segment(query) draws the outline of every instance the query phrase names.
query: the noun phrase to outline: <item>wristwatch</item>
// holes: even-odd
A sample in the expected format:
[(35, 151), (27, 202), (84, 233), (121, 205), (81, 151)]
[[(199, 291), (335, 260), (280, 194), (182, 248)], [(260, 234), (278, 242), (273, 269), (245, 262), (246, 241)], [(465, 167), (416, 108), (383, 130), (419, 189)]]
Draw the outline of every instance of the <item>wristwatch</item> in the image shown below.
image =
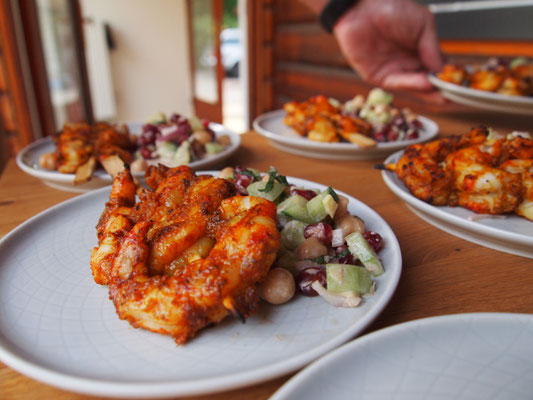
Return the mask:
[(331, 34), (336, 23), (344, 14), (347, 11), (358, 1), (356, 0), (330, 0), (326, 6), (323, 9), (319, 15), (319, 21), (322, 26)]

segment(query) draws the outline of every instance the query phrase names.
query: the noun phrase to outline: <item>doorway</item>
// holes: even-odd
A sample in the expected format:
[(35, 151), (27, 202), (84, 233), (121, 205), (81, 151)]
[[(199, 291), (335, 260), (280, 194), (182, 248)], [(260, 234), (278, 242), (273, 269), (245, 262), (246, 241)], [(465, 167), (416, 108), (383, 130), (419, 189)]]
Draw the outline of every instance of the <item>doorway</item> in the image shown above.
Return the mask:
[(188, 2), (190, 27), (189, 35), (194, 113), (199, 116), (213, 121), (220, 122), (229, 129), (242, 134), (248, 126), (245, 107), (247, 71), (243, 49), (246, 45), (246, 35), (245, 18), (238, 18), (246, 13), (246, 0), (196, 0)]

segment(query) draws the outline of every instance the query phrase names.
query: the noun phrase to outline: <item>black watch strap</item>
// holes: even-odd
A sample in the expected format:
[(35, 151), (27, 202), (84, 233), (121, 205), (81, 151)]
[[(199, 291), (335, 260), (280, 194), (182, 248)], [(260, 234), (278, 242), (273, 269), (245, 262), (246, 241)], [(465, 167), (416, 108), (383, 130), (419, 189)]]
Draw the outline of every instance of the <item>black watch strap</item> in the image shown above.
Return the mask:
[(358, 0), (330, 0), (321, 12), (319, 16), (319, 21), (324, 28), (331, 34), (335, 25), (342, 15), (355, 4)]

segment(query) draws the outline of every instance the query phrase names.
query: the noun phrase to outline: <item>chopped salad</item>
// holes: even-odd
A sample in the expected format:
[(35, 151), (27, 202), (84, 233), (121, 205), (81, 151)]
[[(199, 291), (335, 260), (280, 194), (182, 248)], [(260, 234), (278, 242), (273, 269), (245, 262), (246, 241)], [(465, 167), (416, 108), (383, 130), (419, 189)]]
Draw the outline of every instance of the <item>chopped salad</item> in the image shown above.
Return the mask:
[(342, 113), (346, 115), (355, 116), (361, 118), (372, 125), (372, 130), (371, 137), (378, 142), (387, 142), (403, 140), (410, 140), (418, 138), (422, 128), (422, 124), (417, 115), (407, 108), (401, 109), (393, 105), (394, 96), (378, 87), (370, 91), (366, 99), (363, 95), (357, 95), (352, 99), (341, 105)]
[(341, 307), (356, 307), (363, 301), (364, 297), (372, 295), (375, 289), (374, 279), (385, 272), (378, 255), (384, 244), (382, 237), (378, 233), (367, 230), (362, 219), (350, 213), (348, 209), (349, 199), (336, 193), (331, 187), (322, 190), (298, 187), (289, 183), (286, 177), (282, 175), (273, 167), (265, 174), (254, 169), (239, 167), (234, 168), (228, 167), (221, 171), (219, 177), (232, 180), (240, 194), (263, 197), (274, 202), (277, 206), (277, 222), (281, 237), (281, 247), (276, 261), (260, 289), (261, 296), (267, 301), (273, 304), (281, 304), (291, 299), (295, 293), (305, 296), (320, 296), (333, 305)]
[(201, 120), (197, 117), (188, 118), (175, 113), (168, 118), (164, 113), (158, 113), (142, 126), (142, 131), (138, 141), (139, 148), (138, 154), (141, 159), (163, 164), (170, 167), (189, 163), (221, 152), (231, 144), (229, 136), (225, 135), (216, 135), (209, 125), (209, 121), (205, 119)]
[(366, 98), (361, 94), (344, 103), (336, 99), (320, 95), (312, 97), (306, 101), (300, 102), (293, 101), (285, 104), (283, 108), (286, 112), (284, 123), (301, 135), (313, 141), (332, 143), (339, 142), (350, 142), (364, 148), (376, 146), (379, 142), (391, 142), (403, 140), (412, 140), (418, 138), (423, 126), (418, 116), (406, 108), (401, 109), (393, 105), (393, 95), (378, 88), (372, 90)]

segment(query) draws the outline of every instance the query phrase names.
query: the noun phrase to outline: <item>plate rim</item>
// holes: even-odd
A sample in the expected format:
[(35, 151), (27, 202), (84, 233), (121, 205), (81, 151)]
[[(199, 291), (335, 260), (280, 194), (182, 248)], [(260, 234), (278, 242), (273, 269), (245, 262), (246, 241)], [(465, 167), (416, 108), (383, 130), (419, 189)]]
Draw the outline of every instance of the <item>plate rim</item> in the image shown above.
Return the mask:
[[(347, 196), (353, 204), (352, 208), (363, 208), (372, 215), (372, 222), (381, 226), (380, 231), (386, 230), (392, 241), (386, 243), (391, 249), (387, 279), (382, 296), (370, 310), (354, 323), (327, 342), (287, 359), (239, 373), (184, 381), (166, 381), (133, 383), (107, 381), (100, 379), (86, 378), (51, 369), (33, 361), (23, 354), (17, 353), (10, 348), (7, 340), (0, 330), (0, 360), (13, 369), (31, 378), (58, 388), (84, 394), (117, 397), (146, 398), (154, 396), (164, 398), (180, 396), (209, 394), (244, 387), (280, 377), (304, 367), (319, 357), (357, 336), (379, 316), (389, 303), (396, 291), (402, 271), (402, 254), (398, 240), (392, 229), (382, 216), (360, 200), (337, 189), (338, 194)], [(99, 198), (110, 191), (110, 186), (106, 186), (58, 203), (36, 214), (13, 229), (0, 239), (0, 251), (15, 237), (41, 219), (75, 203), (87, 201), (92, 197)], [(300, 185), (313, 185), (325, 188), (325, 184), (287, 175), (288, 180)], [(214, 173), (219, 171), (198, 171), (196, 173)]]
[[(412, 195), (402, 182), (403, 187), (397, 185), (392, 178), (395, 174), (391, 171), (383, 170), (381, 173), (383, 179), (391, 191), (409, 205), (421, 210), (439, 219), (444, 219), (448, 221), (452, 221), (462, 228), (480, 234), (488, 233), (491, 238), (501, 239), (502, 232), (507, 237), (506, 240), (513, 240), (518, 242), (523, 245), (533, 245), (533, 236), (529, 237), (525, 235), (499, 229), (489, 226), (479, 224), (475, 221), (470, 221), (451, 213), (447, 212), (440, 207), (429, 204), (419, 199)], [(401, 150), (392, 154), (385, 160), (384, 164), (392, 163), (398, 159), (404, 151)], [(533, 221), (531, 221), (532, 227), (533, 229)], [(479, 215), (478, 214), (471, 212), (475, 215)]]
[(501, 322), (518, 321), (522, 319), (529, 319), (533, 322), (533, 315), (524, 313), (502, 312), (472, 312), (468, 313), (457, 313), (431, 316), (407, 321), (395, 324), (369, 333), (359, 337), (337, 348), (330, 353), (316, 360), (295, 375), (281, 386), (268, 400), (284, 400), (288, 399), (292, 392), (302, 384), (318, 370), (327, 368), (339, 358), (347, 354), (356, 353), (366, 346), (369, 342), (383, 340), (388, 340), (413, 329), (417, 330), (431, 328), (435, 326), (452, 325), (465, 321), (469, 322), (474, 319), (477, 322), (496, 321)]
[[(72, 184), (76, 174), (64, 174), (54, 170), (37, 169), (26, 163), (24, 159), (28, 153), (42, 146), (51, 145), (53, 140), (51, 136), (45, 136), (34, 141), (20, 150), (16, 157), (16, 164), (25, 173), (35, 178), (45, 181), (50, 181), (59, 184)], [(199, 160), (186, 164), (194, 169), (202, 168), (205, 164), (224, 160), (234, 154), (240, 146), (242, 141), (241, 136), (223, 125), (218, 123), (210, 122), (209, 127), (217, 133), (223, 133), (229, 135), (231, 139), (231, 144), (221, 152), (207, 158)], [(93, 178), (105, 181), (111, 184), (113, 179), (104, 171), (96, 170)], [(144, 172), (133, 173), (133, 177), (140, 178), (144, 177)], [(142, 126), (142, 123), (134, 122), (130, 122), (127, 126)], [(77, 187), (82, 188), (83, 185)]]
[(306, 147), (313, 150), (347, 151), (351, 151), (354, 155), (369, 153), (379, 151), (386, 151), (404, 147), (408, 145), (427, 141), (437, 136), (439, 129), (438, 123), (426, 117), (420, 115), (418, 116), (424, 127), (428, 132), (425, 136), (417, 139), (378, 143), (376, 147), (370, 149), (366, 149), (352, 143), (333, 143), (312, 141), (306, 138), (290, 138), (277, 133), (272, 132), (262, 127), (261, 123), (268, 119), (278, 119), (285, 115), (286, 111), (282, 109), (277, 109), (262, 114), (255, 118), (253, 122), (253, 128), (256, 132), (270, 140), (290, 146)]
[(449, 82), (442, 80), (432, 73), (431, 72), (428, 76), (429, 81), (435, 86), (440, 89), (449, 91), (457, 95), (462, 95), (475, 98), (481, 100), (496, 100), (500, 102), (507, 103), (508, 106), (512, 104), (529, 107), (533, 107), (533, 97), (527, 96), (515, 96), (498, 93), (465, 87)]

